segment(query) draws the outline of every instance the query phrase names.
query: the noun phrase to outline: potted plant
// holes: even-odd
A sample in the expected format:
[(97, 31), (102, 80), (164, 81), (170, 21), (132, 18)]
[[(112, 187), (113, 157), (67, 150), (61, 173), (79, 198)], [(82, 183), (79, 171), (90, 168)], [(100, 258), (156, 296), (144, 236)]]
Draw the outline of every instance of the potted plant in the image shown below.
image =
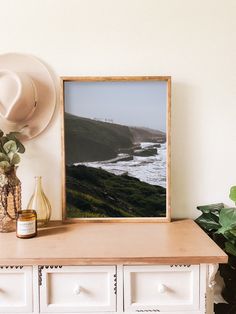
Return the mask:
[[(215, 313), (218, 314), (222, 313), (235, 314), (236, 312), (236, 207), (225, 207), (223, 203), (216, 203), (218, 204), (213, 204), (201, 206), (196, 207), (203, 213), (195, 220), (199, 225), (229, 256), (228, 264), (220, 264), (219, 269), (220, 274), (224, 281), (225, 286), (222, 292), (222, 297), (226, 300), (227, 304), (215, 304)], [(236, 186), (231, 187), (229, 196), (232, 201), (236, 203)]]
[(21, 210), (21, 183), (19, 179), (16, 174), (16, 170), (20, 161), (20, 155), (18, 154), (23, 154), (25, 152), (25, 148), (18, 138), (19, 132), (11, 132), (8, 134), (4, 134), (4, 132), (0, 130), (0, 232), (7, 232), (15, 230), (15, 222), (17, 211)]

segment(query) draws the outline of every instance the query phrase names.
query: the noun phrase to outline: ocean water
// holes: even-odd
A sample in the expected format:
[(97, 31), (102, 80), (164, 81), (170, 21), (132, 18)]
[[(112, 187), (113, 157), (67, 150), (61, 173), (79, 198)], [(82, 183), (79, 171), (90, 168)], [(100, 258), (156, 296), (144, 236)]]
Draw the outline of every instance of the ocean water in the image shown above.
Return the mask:
[[(161, 148), (157, 148), (157, 154), (149, 157), (133, 156), (133, 160), (127, 161), (119, 161), (119, 159), (129, 157), (131, 156), (127, 154), (120, 154), (115, 158), (110, 160), (94, 162), (75, 163), (75, 165), (82, 164), (91, 167), (97, 168), (101, 168), (113, 174), (120, 175), (125, 173), (130, 176), (137, 178), (142, 181), (154, 185), (158, 185), (166, 188), (166, 143), (160, 144)], [(148, 149), (153, 147), (156, 143), (144, 142), (140, 144), (143, 150)]]

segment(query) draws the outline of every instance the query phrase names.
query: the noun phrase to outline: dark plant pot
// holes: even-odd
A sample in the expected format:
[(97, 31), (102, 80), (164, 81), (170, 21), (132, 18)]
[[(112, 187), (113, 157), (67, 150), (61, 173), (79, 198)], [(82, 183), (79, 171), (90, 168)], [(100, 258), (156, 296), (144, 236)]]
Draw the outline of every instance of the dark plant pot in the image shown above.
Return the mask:
[(221, 234), (213, 233), (212, 236), (212, 238), (219, 247), (223, 250), (225, 250), (225, 246), (226, 238)]

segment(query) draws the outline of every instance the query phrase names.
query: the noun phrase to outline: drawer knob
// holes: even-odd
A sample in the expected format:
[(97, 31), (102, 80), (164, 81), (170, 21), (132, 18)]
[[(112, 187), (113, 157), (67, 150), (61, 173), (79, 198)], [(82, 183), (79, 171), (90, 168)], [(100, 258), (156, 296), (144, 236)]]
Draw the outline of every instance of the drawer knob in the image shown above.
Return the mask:
[(158, 287), (158, 292), (161, 294), (165, 293), (167, 291), (167, 287), (163, 284), (159, 284)]
[(76, 285), (73, 291), (74, 295), (79, 295), (81, 292), (81, 287), (78, 285)]

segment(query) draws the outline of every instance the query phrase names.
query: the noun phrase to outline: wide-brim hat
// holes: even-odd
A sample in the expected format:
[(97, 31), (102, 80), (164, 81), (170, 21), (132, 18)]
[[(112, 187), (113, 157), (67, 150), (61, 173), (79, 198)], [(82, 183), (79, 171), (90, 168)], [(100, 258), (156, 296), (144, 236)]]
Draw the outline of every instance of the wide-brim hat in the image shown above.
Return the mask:
[(54, 80), (47, 66), (38, 59), (30, 55), (16, 53), (0, 54), (0, 128), (6, 133), (14, 131), (21, 131), (21, 139), (27, 140), (37, 136), (47, 127), (53, 115), (56, 104), (56, 89)]

